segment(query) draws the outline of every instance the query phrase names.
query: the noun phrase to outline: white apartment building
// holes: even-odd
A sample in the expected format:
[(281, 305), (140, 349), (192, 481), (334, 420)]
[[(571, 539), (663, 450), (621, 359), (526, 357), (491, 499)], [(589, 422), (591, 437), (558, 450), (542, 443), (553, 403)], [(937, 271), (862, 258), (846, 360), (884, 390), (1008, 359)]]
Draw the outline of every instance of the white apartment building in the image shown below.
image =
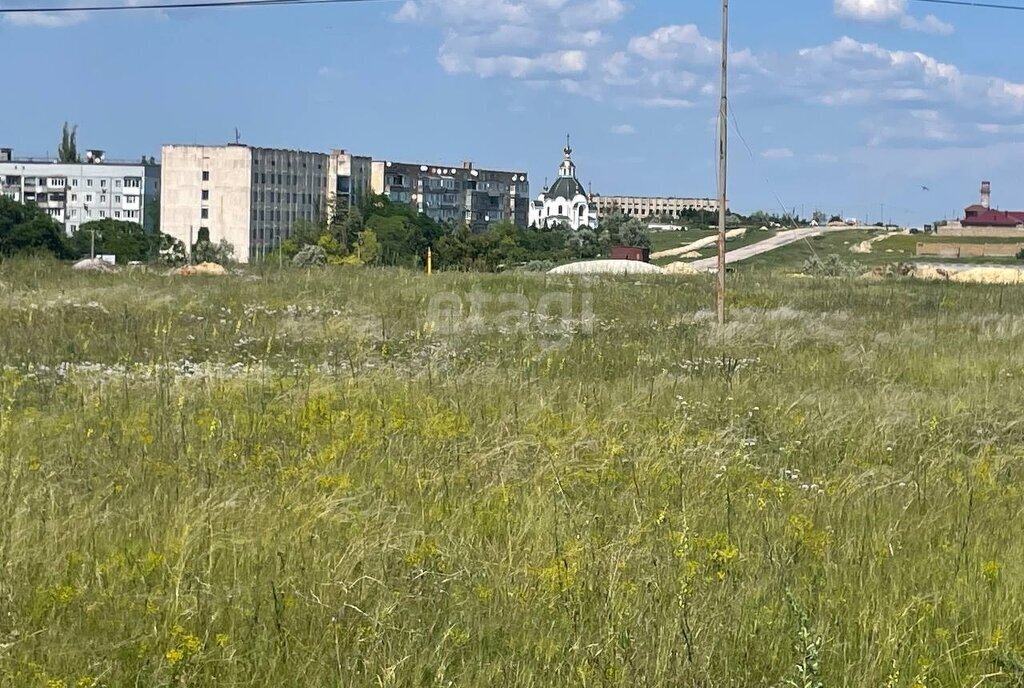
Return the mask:
[(332, 201), (341, 207), (358, 203), (369, 191), (370, 160), (338, 150), (330, 154), (229, 144), (225, 145), (164, 145), (161, 157), (161, 230), (189, 246), (207, 234), (214, 244), (224, 239), (233, 245), (236, 261), (245, 262), (260, 258), (277, 249), (290, 235), (297, 221), (316, 223), (329, 216)]
[(123, 162), (106, 160), (102, 151), (89, 150), (83, 163), (65, 163), (39, 158), (15, 158), (11, 149), (3, 147), (0, 151), (0, 194), (22, 203), (32, 203), (47, 211), (51, 218), (64, 225), (67, 235), (74, 234), (83, 223), (106, 219), (123, 220), (137, 223), (153, 230), (147, 207), (158, 202), (160, 190), (160, 166), (154, 162)]
[(626, 196), (605, 196), (595, 194), (593, 198), (601, 215), (611, 214), (619, 212), (627, 216), (642, 219), (672, 219), (681, 217), (688, 213), (696, 212), (718, 213), (719, 203), (717, 199), (705, 198)]

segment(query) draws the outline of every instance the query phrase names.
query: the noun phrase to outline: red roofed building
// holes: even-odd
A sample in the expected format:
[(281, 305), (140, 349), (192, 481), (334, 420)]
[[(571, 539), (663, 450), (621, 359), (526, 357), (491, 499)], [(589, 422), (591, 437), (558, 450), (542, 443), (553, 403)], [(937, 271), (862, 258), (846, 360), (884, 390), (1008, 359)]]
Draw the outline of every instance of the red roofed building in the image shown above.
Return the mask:
[(990, 207), (991, 191), (991, 183), (983, 180), (981, 190), (981, 203), (968, 206), (965, 210), (965, 215), (961, 225), (968, 226), (1007, 227), (1015, 227), (1024, 225), (1024, 211), (1013, 211), (995, 210)]

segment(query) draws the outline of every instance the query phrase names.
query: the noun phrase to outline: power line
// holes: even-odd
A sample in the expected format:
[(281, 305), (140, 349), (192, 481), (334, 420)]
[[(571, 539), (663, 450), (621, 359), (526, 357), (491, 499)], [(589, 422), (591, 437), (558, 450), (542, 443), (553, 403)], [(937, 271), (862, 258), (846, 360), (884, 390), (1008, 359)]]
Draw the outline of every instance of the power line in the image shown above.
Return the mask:
[(258, 6), (333, 4), (349, 4), (369, 2), (394, 2), (398, 0), (194, 0), (190, 2), (182, 2), (167, 4), (152, 3), (129, 5), (109, 5), (38, 7), (0, 7), (0, 14), (22, 14), (119, 11), (136, 10), (161, 10), (207, 8), (222, 8)]
[(1024, 11), (1024, 6), (985, 2), (977, 2), (970, 0), (911, 0), (914, 2), (954, 6), (978, 8), (1006, 10)]

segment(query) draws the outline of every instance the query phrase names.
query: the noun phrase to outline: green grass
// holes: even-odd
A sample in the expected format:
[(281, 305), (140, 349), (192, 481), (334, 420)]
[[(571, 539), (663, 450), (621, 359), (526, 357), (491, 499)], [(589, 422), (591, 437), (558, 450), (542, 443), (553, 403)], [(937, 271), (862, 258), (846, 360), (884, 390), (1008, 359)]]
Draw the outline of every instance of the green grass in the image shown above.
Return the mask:
[[(177, 278), (141, 273), (82, 275), (57, 264), (28, 261), (0, 266), (0, 686), (737, 686), (1020, 686), (1024, 640), (1024, 545), (1015, 528), (1024, 502), (1024, 385), (1024, 289), (934, 283), (796, 279), (768, 270), (739, 271), (730, 281), (730, 324), (712, 324), (712, 284), (707, 278), (556, 279), (543, 276), (435, 274), (349, 269), (251, 273), (223, 278)], [(514, 317), (517, 300), (533, 307), (561, 292), (593, 308), (593, 322)], [(477, 319), (432, 317), (431, 301), (446, 293), (448, 300), (499, 299)]]

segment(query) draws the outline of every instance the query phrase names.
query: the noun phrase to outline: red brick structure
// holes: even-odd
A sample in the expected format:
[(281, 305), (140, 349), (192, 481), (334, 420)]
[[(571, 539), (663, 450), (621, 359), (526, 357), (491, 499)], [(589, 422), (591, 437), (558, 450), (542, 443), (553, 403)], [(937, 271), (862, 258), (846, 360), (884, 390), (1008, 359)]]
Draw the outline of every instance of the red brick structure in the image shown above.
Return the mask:
[(650, 263), (650, 249), (646, 248), (626, 246), (612, 246), (610, 258), (614, 260), (629, 260)]

